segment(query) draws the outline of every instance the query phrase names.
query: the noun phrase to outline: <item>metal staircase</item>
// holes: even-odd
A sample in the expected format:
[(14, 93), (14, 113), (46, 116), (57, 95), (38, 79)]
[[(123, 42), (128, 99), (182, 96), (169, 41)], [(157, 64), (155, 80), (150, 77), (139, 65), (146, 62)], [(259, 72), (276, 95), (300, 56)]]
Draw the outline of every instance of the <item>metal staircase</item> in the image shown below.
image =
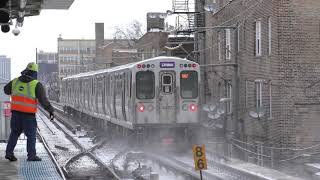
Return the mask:
[(190, 34), (190, 33), (194, 32), (195, 24), (195, 1), (197, 0), (173, 0), (173, 13), (178, 15), (176, 18), (176, 28), (178, 33)]

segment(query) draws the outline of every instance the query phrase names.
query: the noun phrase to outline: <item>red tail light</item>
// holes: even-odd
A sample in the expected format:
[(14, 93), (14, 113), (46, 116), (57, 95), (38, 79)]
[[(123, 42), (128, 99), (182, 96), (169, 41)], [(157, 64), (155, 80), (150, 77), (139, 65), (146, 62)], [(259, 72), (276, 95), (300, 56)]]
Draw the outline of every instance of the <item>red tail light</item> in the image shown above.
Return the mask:
[(142, 105), (138, 105), (138, 109), (140, 112), (144, 112), (145, 108), (145, 106), (141, 104)]
[(191, 104), (189, 107), (190, 111), (194, 111), (192, 112), (197, 111), (197, 105), (195, 104)]
[(138, 63), (137, 68), (141, 68), (141, 66), (143, 65), (139, 64)]
[(192, 64), (192, 67), (196, 68), (194, 67), (198, 66), (196, 64)]

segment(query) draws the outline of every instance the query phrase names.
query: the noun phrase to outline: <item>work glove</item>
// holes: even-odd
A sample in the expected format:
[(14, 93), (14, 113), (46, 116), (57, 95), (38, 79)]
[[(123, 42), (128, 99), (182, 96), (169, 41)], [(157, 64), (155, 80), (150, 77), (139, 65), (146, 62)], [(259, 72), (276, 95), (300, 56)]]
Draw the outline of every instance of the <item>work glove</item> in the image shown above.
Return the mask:
[(54, 119), (54, 116), (53, 111), (52, 113), (51, 111), (49, 116), (51, 121), (55, 120)]

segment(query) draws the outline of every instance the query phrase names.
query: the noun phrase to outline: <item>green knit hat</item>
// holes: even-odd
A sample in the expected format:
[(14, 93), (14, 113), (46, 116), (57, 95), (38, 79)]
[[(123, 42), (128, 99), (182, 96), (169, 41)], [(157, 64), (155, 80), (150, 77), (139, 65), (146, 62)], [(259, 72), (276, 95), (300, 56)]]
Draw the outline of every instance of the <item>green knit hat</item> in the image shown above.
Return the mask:
[(26, 70), (27, 69), (33, 71), (38, 72), (38, 65), (36, 63), (32, 62), (30, 62), (27, 66)]

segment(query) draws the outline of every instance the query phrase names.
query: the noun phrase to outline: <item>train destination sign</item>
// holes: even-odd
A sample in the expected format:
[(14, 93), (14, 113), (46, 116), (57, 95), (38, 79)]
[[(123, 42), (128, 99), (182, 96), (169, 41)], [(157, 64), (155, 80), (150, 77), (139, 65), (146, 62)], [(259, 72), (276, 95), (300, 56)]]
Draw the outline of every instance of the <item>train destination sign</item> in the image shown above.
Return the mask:
[(160, 68), (174, 68), (175, 66), (175, 62), (160, 62)]

